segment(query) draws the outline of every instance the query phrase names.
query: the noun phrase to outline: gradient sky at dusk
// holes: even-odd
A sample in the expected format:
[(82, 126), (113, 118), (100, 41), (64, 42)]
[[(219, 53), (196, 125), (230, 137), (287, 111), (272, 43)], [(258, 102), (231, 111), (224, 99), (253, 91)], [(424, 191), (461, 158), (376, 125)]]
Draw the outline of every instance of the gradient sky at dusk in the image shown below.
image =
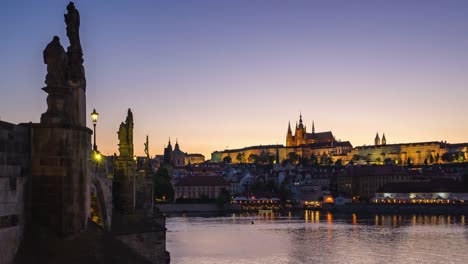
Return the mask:
[[(301, 111), (309, 132), (314, 119), (316, 131), (332, 130), (337, 139), (348, 140), (355, 146), (372, 143), (376, 132), (385, 132), (388, 143), (445, 140), (452, 143), (468, 142), (468, 1), (272, 1), (237, 0), (233, 1), (74, 1), (81, 15), (81, 38), (84, 54), (87, 83), (87, 116), (95, 107), (100, 115), (97, 134), (99, 150), (107, 154), (117, 152), (117, 132), (120, 122), (124, 120), (128, 107), (133, 110), (135, 122), (135, 152), (141, 156), (146, 133), (150, 138), (150, 154), (161, 154), (169, 136), (174, 142), (177, 137), (183, 151), (204, 154), (208, 159), (211, 151), (263, 144), (284, 144), (288, 120), (294, 125)], [(43, 63), (42, 52), (54, 35), (58, 35), (64, 48), (68, 46), (63, 16), (68, 0), (43, 1), (5, 0), (0, 5), (0, 90), (0, 119), (12, 123), (39, 122), (40, 116), (46, 109), (46, 95), (43, 91), (46, 67)]]

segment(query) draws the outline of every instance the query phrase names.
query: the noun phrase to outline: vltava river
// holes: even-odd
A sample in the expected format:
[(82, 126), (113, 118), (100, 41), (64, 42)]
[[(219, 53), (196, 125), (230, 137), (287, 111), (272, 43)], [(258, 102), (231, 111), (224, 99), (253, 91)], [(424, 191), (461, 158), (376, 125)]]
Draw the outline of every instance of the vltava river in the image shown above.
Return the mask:
[(326, 212), (306, 211), (294, 215), (290, 213), (282, 214), (235, 214), (223, 216), (209, 217), (179, 216), (181, 217), (167, 217), (167, 248), (171, 255), (171, 263), (178, 264), (194, 263), (199, 264), (239, 264), (243, 263), (260, 264), (345, 263), (468, 263), (468, 227), (465, 223), (465, 216), (456, 215), (359, 215), (353, 214), (335, 215)]

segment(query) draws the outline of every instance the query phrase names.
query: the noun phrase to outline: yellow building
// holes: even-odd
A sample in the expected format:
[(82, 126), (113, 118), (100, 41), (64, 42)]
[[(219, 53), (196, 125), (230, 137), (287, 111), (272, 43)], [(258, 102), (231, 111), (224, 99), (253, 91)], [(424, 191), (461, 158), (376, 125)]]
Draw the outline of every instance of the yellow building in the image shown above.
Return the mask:
[(438, 163), (463, 162), (468, 159), (468, 143), (456, 144), (451, 144), (444, 142), (439, 142), (435, 141), (429, 142), (404, 143), (398, 144), (386, 144), (385, 140), (385, 136), (384, 134), (381, 143), (377, 134), (374, 146), (360, 146), (356, 147), (346, 155), (346, 157), (343, 161), (347, 163), (351, 161), (355, 163), (382, 164), (392, 162), (397, 165), (418, 165)]

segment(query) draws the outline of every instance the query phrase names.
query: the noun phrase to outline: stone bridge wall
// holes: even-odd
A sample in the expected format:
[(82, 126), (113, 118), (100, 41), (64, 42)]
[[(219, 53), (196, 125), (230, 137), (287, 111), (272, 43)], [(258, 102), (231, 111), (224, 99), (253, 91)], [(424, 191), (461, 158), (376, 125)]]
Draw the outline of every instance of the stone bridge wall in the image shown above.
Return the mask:
[(29, 152), (30, 148), (29, 139), (29, 130), (27, 127), (15, 125), (0, 121), (0, 263), (11, 263), (17, 251), (23, 237), (24, 228), (27, 216), (25, 213), (27, 181), (30, 175), (29, 158)]
[(103, 215), (104, 221), (104, 227), (107, 231), (111, 231), (112, 215), (113, 204), (112, 193), (112, 173), (109, 173), (108, 168), (108, 162), (105, 158), (100, 162), (96, 163), (95, 161), (91, 161), (90, 169), (91, 181), (91, 185), (90, 189), (92, 193), (94, 193), (99, 201), (101, 211)]

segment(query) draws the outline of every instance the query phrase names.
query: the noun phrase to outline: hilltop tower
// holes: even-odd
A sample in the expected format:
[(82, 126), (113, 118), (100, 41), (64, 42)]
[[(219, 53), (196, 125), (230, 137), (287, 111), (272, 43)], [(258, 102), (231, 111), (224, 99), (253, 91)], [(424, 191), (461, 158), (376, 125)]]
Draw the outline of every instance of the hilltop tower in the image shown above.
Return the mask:
[(379, 146), (380, 144), (380, 138), (377, 132), (374, 142), (375, 140), (375, 146)]
[(300, 125), (296, 126), (295, 137), (296, 145), (303, 145), (307, 143), (306, 136), (306, 129), (304, 125), (303, 126), (302, 114), (300, 114), (299, 124)]
[[(170, 136), (169, 139), (168, 144), (166, 148), (164, 148), (164, 164), (167, 165), (171, 164), (172, 158), (172, 153), (173, 151), (170, 139)], [(179, 145), (177, 144), (176, 144), (177, 146)]]

